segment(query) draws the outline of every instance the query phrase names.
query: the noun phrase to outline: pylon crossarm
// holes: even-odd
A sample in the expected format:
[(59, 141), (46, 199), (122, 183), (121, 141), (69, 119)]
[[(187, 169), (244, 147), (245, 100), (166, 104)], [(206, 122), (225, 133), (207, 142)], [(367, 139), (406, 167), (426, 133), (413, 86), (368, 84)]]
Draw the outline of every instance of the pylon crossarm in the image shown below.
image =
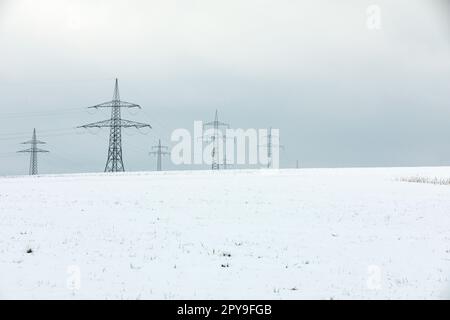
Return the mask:
[(151, 152), (148, 154), (153, 155), (159, 155), (157, 154), (166, 155), (170, 155), (170, 152)]
[(87, 108), (89, 109), (91, 109), (96, 108), (94, 109), (101, 108), (109, 108), (114, 106), (113, 101), (108, 101), (110, 102), (105, 102), (100, 104), (89, 107)]
[(105, 121), (101, 121), (84, 125), (77, 128), (95, 128), (110, 127), (114, 124), (111, 123), (111, 120), (103, 120)]
[(158, 150), (159, 149), (164, 150), (168, 150), (168, 147), (166, 146), (153, 146), (152, 149), (154, 149)]
[(35, 152), (48, 153), (49, 151), (37, 148), (33, 149), (34, 148), (30, 148), (28, 149), (17, 151), (17, 153), (30, 153)]
[(205, 123), (204, 122), (203, 127), (212, 126), (220, 126), (229, 128), (230, 127), (229, 124), (224, 123), (219, 121), (214, 121), (212, 122)]
[(95, 128), (114, 127), (118, 127), (129, 128), (133, 127), (138, 128), (142, 128), (147, 127), (152, 128), (151, 125), (143, 123), (127, 120), (121, 119), (116, 122), (115, 122), (110, 119), (93, 123), (84, 125), (77, 128)]
[(23, 142), (20, 144), (45, 144), (47, 143), (39, 140), (34, 141), (32, 140), (31, 140), (29, 141)]
[(121, 100), (120, 103), (120, 107), (129, 108), (137, 108), (142, 109), (140, 105), (124, 101)]
[(266, 144), (261, 144), (263, 145), (258, 145), (258, 147), (266, 147), (266, 148), (270, 146), (273, 147), (277, 147), (283, 150), (284, 150), (284, 145), (270, 144), (272, 145)]
[(113, 100), (111, 101), (99, 104), (94, 106), (88, 107), (88, 109), (92, 109), (93, 108), (97, 109), (100, 108), (111, 108), (115, 107), (126, 108), (137, 108), (141, 109), (141, 107), (140, 105), (124, 101), (118, 100)]
[(121, 119), (118, 125), (124, 128), (128, 128), (132, 127), (139, 128), (143, 128), (145, 127), (152, 128), (151, 125), (143, 123), (127, 120)]

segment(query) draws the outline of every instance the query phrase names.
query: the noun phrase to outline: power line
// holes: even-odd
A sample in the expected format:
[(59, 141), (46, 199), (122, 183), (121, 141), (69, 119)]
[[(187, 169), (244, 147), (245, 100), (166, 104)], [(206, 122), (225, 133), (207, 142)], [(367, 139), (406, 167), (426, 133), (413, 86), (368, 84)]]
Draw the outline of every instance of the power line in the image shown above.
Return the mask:
[(77, 168), (82, 167), (85, 169), (90, 169), (90, 167), (84, 163), (79, 162), (73, 159), (75, 157), (68, 155), (67, 157), (55, 152), (56, 151), (52, 151), (51, 155), (55, 158), (56, 158), (55, 160), (56, 162), (56, 159), (62, 160), (65, 164), (71, 163), (73, 168)]
[(1, 113), (0, 116), (2, 119), (9, 118), (17, 118), (38, 117), (60, 116), (64, 116), (68, 114), (72, 114), (80, 111), (82, 109), (80, 108), (70, 108), (68, 109), (59, 109), (49, 110), (37, 111), (19, 112), (5, 113)]
[[(167, 132), (171, 132), (173, 130), (172, 129), (167, 127), (167, 125), (162, 123), (156, 116), (156, 118), (151, 116), (149, 113), (142, 109), (141, 110), (146, 117), (149, 117), (146, 119), (152, 119), (152, 120), (156, 126), (160, 127), (160, 129)], [(152, 129), (155, 132), (156, 136), (163, 136), (165, 135), (161, 133), (163, 132), (159, 130), (153, 126)], [(163, 137), (162, 139), (163, 143), (168, 144), (170, 144), (170, 140), (165, 140)]]
[[(72, 135), (77, 134), (73, 132), (64, 132), (66, 133), (62, 133), (46, 134), (40, 136), (47, 138), (52, 137), (60, 137)], [(26, 138), (26, 135), (17, 135), (19, 136), (15, 136), (4, 138), (0, 138), (0, 141), (8, 141), (22, 139), (22, 138)]]

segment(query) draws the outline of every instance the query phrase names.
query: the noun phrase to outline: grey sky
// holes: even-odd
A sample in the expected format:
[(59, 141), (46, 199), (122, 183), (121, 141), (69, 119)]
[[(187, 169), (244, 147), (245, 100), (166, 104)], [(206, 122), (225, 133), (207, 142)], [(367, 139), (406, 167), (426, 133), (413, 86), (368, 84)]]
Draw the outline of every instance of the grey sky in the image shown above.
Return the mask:
[[(146, 136), (130, 130), (124, 134), (125, 164), (127, 170), (146, 170), (155, 168), (155, 159), (147, 155), (150, 147), (160, 137), (168, 145), (171, 131), (176, 128), (192, 128), (193, 120), (212, 120), (216, 107), (222, 120), (237, 128), (279, 128), (284, 149), (281, 154), (282, 167), (293, 167), (297, 158), (306, 167), (450, 165), (450, 28), (449, 1), (439, 0), (328, 1), (272, 0), (186, 0), (132, 1), (0, 0), (0, 174), (21, 174), (27, 171), (28, 157), (13, 153), (21, 148), (19, 143), (30, 138), (33, 126), (52, 153), (40, 158), (40, 172), (102, 171), (106, 157), (108, 130), (96, 134), (74, 134), (72, 127), (108, 118), (108, 112), (86, 113), (85, 107), (109, 100), (112, 95), (114, 77), (119, 77), (122, 99), (141, 104), (144, 110), (135, 115), (124, 112), (124, 118), (153, 124), (154, 129)], [(381, 8), (381, 30), (370, 30), (366, 27), (367, 7), (374, 4)], [(174, 169), (166, 158), (166, 167)]]

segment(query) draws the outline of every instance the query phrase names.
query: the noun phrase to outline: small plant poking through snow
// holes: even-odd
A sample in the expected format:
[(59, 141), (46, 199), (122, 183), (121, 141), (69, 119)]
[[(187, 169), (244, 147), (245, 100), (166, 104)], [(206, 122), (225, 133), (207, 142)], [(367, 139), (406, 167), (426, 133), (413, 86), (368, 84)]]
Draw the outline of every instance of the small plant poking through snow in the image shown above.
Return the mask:
[(428, 177), (423, 177), (417, 176), (415, 177), (405, 177), (398, 179), (398, 180), (402, 182), (421, 183), (431, 184), (440, 185), (450, 185), (450, 178), (444, 179), (446, 178), (440, 178), (436, 177), (432, 178)]

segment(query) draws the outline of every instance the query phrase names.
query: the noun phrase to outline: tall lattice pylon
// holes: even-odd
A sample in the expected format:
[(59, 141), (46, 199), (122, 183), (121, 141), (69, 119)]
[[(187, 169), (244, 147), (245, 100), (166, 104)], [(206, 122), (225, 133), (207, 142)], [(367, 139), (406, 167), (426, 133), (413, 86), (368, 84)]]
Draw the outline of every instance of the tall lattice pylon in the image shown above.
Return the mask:
[(130, 102), (121, 101), (119, 93), (118, 79), (116, 77), (114, 92), (112, 101), (107, 102), (90, 107), (88, 108), (111, 108), (111, 119), (80, 126), (80, 128), (103, 128), (107, 127), (110, 128), (110, 132), (108, 154), (104, 172), (121, 172), (125, 171), (122, 152), (122, 139), (121, 132), (122, 128), (128, 128), (132, 127), (137, 128), (146, 128), (144, 127), (152, 128), (151, 125), (143, 123), (127, 120), (121, 118), (121, 108), (142, 108), (138, 105)]
[(42, 144), (46, 144), (46, 142), (41, 141), (37, 139), (36, 133), (36, 129), (34, 128), (33, 130), (32, 139), (21, 144), (29, 144), (32, 146), (28, 149), (17, 151), (20, 153), (30, 153), (30, 158), (29, 175), (37, 175), (38, 173), (38, 156), (37, 158), (38, 153), (48, 153), (49, 151), (38, 148), (37, 145)]
[(279, 140), (279, 136), (277, 136), (273, 135), (272, 131), (272, 127), (268, 128), (268, 132), (267, 136), (265, 136), (267, 139), (267, 144), (260, 145), (260, 147), (265, 147), (267, 150), (267, 160), (268, 158), (267, 168), (272, 168), (273, 162), (273, 148), (285, 149), (284, 148), (284, 146), (276, 143), (275, 144), (273, 140), (275, 137), (278, 141)]
[[(233, 151), (236, 145), (236, 137), (228, 137), (226, 134), (226, 130), (225, 130), (222, 137), (223, 141), (223, 158), (222, 167), (223, 169), (227, 169), (229, 166), (227, 154), (227, 148), (228, 140), (231, 140)], [(232, 161), (233, 163), (233, 159), (231, 159)]]
[(212, 155), (212, 167), (211, 165), (212, 170), (220, 170), (220, 155), (222, 151), (221, 148), (225, 149), (224, 150), (224, 154), (223, 158), (226, 168), (226, 148), (221, 147), (220, 140), (222, 139), (226, 139), (226, 136), (221, 134), (221, 128), (225, 128), (225, 129), (229, 128), (229, 124), (224, 123), (219, 121), (218, 114), (218, 110), (215, 110), (215, 116), (214, 121), (206, 123), (202, 126), (205, 128), (213, 128), (213, 134), (206, 138), (213, 144)]
[(158, 145), (152, 147), (152, 150), (155, 150), (150, 152), (151, 155), (156, 155), (157, 157), (157, 171), (162, 171), (162, 156), (169, 155), (170, 155), (170, 151), (169, 153), (168, 148), (169, 147), (161, 145), (161, 141), (159, 138)]

